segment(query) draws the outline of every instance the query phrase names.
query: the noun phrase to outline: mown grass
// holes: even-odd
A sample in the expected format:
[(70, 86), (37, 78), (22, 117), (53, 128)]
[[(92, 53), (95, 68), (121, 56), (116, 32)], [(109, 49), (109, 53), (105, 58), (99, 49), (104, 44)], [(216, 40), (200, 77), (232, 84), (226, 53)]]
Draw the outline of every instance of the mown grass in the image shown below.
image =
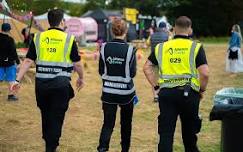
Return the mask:
[[(76, 97), (70, 102), (70, 106), (66, 116), (63, 132), (59, 148), (60, 152), (92, 152), (96, 151), (102, 120), (103, 119), (100, 100), (101, 88), (101, 83), (97, 69), (97, 61), (89, 60), (84, 61), (88, 63), (85, 69), (85, 77), (86, 87), (79, 92), (76, 92)], [(34, 93), (34, 83), (23, 83), (19, 95), (20, 100), (15, 103), (10, 103), (6, 101), (7, 91), (7, 84), (3, 82), (0, 86), (0, 152), (17, 152), (21, 151), (28, 152), (40, 152), (44, 151), (44, 144), (41, 138), (41, 124), (40, 113), (36, 105)], [(210, 80), (207, 91), (204, 98), (201, 102), (200, 110), (203, 120), (203, 126), (199, 136), (198, 144), (202, 152), (220, 152), (220, 121), (209, 122), (209, 114), (213, 105), (213, 97), (217, 90), (231, 86), (239, 87), (243, 86), (243, 74), (240, 74), (233, 78), (224, 70), (225, 66), (225, 53), (227, 46), (226, 44), (216, 44), (208, 43), (204, 45), (208, 59), (208, 63), (210, 68)], [(134, 113), (131, 152), (155, 152), (157, 147), (158, 140), (157, 127), (158, 105), (152, 102), (151, 88), (146, 80), (142, 71), (142, 67), (149, 53), (145, 51), (143, 58), (138, 61), (138, 71), (135, 79), (135, 83), (140, 102), (135, 108)], [(116, 152), (120, 151), (120, 127), (118, 114), (115, 128), (112, 137), (110, 147), (110, 152)], [(180, 134), (180, 123), (178, 122), (174, 141), (174, 152), (183, 152), (183, 146)], [(74, 86), (76, 75), (74, 75), (72, 82)]]
[(230, 38), (228, 37), (200, 37), (199, 39), (202, 43), (217, 44), (221, 44), (228, 43)]

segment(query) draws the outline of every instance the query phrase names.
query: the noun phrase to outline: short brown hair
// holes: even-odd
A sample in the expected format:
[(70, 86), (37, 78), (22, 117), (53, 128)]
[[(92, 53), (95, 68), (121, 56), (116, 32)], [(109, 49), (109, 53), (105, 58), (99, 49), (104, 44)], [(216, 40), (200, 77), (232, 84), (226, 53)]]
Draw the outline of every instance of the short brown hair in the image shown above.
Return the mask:
[(191, 19), (186, 16), (181, 16), (177, 18), (175, 22), (175, 26), (177, 26), (184, 29), (190, 28), (192, 24)]
[(119, 18), (114, 18), (112, 22), (112, 33), (116, 36), (120, 36), (124, 35), (127, 31), (127, 24), (123, 19)]
[(64, 17), (64, 11), (61, 9), (53, 9), (49, 11), (48, 14), (48, 21), (51, 27), (59, 26)]

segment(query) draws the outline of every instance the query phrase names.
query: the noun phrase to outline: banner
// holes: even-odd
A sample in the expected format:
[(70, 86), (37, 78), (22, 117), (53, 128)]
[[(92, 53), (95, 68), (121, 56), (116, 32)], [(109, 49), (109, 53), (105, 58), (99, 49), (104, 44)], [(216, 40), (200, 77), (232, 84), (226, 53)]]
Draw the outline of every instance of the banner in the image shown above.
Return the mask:
[(133, 23), (131, 24), (136, 24), (137, 22), (137, 16), (139, 13), (140, 12), (136, 9), (132, 8), (124, 8), (124, 16), (127, 21), (131, 21)]
[[(32, 24), (32, 20), (34, 25), (39, 31), (44, 31), (44, 30), (41, 26), (37, 21), (33, 19), (33, 15), (32, 12), (30, 12), (27, 14), (22, 16), (15, 14), (12, 12), (11, 11), (6, 1), (4, 0), (0, 0), (0, 13), (4, 14), (5, 15), (9, 16), (19, 21), (27, 23), (25, 22), (30, 21), (31, 21)], [(31, 28), (31, 25), (30, 26)]]
[(11, 13), (10, 9), (6, 1), (4, 0), (0, 0), (0, 9), (1, 13), (5, 14), (6, 15), (12, 14)]

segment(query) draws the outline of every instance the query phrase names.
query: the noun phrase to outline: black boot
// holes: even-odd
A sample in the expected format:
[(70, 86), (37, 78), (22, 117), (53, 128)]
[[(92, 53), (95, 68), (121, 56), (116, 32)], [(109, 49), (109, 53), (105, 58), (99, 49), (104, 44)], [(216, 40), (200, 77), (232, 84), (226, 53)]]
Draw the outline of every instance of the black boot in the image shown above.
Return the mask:
[(105, 152), (109, 150), (106, 148), (98, 148), (98, 152)]
[(56, 147), (50, 146), (46, 146), (46, 152), (56, 152)]
[(8, 95), (8, 101), (17, 101), (19, 99), (14, 95)]

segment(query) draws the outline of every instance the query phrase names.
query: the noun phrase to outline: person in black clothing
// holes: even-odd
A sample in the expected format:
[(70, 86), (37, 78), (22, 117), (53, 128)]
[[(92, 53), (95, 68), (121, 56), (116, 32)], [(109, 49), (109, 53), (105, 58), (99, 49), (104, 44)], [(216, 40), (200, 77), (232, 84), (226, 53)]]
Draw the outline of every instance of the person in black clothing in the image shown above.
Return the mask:
[(42, 120), (42, 136), (45, 141), (46, 147), (46, 152), (55, 152), (57, 147), (59, 144), (59, 139), (61, 136), (62, 127), (65, 115), (68, 108), (70, 99), (74, 97), (74, 92), (72, 87), (70, 83), (72, 70), (77, 71), (79, 77), (76, 82), (76, 86), (78, 91), (83, 87), (83, 73), (82, 66), (80, 62), (80, 57), (78, 53), (78, 49), (75, 41), (73, 36), (63, 32), (64, 21), (63, 20), (64, 12), (60, 9), (53, 9), (48, 12), (48, 21), (51, 27), (46, 31), (41, 33), (37, 33), (31, 43), (29, 50), (23, 63), (20, 70), (15, 83), (12, 87), (13, 90), (17, 90), (19, 87), (19, 83), (25, 74), (28, 70), (32, 63), (36, 62), (36, 82), (35, 91), (36, 95), (37, 105), (40, 108)]
[[(201, 120), (198, 115), (200, 99), (202, 98), (207, 86), (208, 80), (208, 74), (209, 72), (205, 52), (201, 44), (193, 41), (189, 37), (191, 25), (191, 21), (187, 16), (182, 16), (177, 18), (175, 24), (175, 35), (173, 39), (157, 45), (155, 51), (150, 54), (144, 66), (144, 72), (147, 79), (159, 96), (159, 104), (160, 114), (158, 117), (158, 131), (160, 138), (158, 148), (158, 152), (173, 152), (173, 138), (178, 115), (180, 116), (182, 131), (182, 136), (185, 152), (199, 152), (197, 145), (197, 136), (196, 134), (200, 132), (201, 124)], [(153, 69), (154, 66), (158, 66), (160, 77), (158, 83), (156, 81)]]
[(10, 87), (13, 82), (15, 81), (16, 77), (16, 73), (17, 69), (16, 64), (20, 65), (20, 61), (19, 59), (16, 51), (16, 47), (15, 42), (13, 38), (9, 36), (9, 33), (11, 29), (11, 27), (9, 23), (3, 23), (2, 26), (2, 33), (0, 33), (0, 81), (7, 80), (10, 84), (9, 86), (8, 101), (14, 101), (18, 100), (18, 99), (15, 94), (15, 92), (10, 90)]
[(119, 106), (121, 109), (120, 113), (121, 133), (121, 142), (122, 152), (128, 152), (130, 147), (131, 137), (132, 122), (133, 110), (134, 105), (133, 102), (136, 97), (135, 89), (134, 85), (133, 80), (136, 74), (136, 55), (135, 57), (136, 50), (134, 47), (128, 44), (124, 41), (127, 31), (127, 25), (125, 21), (121, 19), (115, 18), (112, 23), (112, 31), (114, 35), (114, 39), (112, 41), (102, 45), (100, 54), (99, 65), (99, 73), (103, 81), (103, 86), (101, 99), (103, 103), (102, 104), (104, 119), (99, 141), (99, 145), (97, 148), (98, 152), (104, 152), (109, 150), (109, 146), (110, 140), (113, 130), (115, 124), (117, 107)]
[(24, 28), (23, 28), (21, 32), (22, 36), (23, 34), (24, 40), (25, 47), (29, 47), (30, 42), (31, 38), (30, 31), (30, 27), (28, 26)]

